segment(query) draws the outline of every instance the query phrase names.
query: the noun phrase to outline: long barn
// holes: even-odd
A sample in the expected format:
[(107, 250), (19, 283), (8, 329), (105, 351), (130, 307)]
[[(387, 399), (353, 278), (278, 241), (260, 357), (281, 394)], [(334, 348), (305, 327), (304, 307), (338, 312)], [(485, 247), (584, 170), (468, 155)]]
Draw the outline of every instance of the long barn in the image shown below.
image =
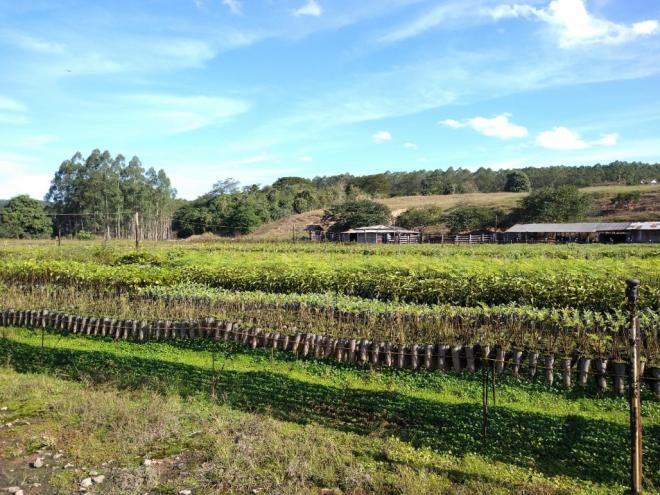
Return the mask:
[(505, 232), (503, 236), (505, 242), (588, 242), (619, 243), (628, 242), (651, 243), (660, 242), (660, 222), (623, 222), (607, 223), (601, 222), (599, 223), (554, 223), (532, 224), (516, 224)]

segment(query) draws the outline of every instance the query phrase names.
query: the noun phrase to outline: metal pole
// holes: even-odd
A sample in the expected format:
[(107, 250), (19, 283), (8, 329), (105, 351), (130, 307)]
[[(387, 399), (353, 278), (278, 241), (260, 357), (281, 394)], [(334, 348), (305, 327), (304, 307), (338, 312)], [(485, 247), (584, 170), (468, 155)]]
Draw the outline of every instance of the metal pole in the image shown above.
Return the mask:
[(635, 279), (628, 279), (626, 294), (631, 318), (629, 335), (630, 361), (629, 386), (630, 419), (631, 439), (631, 495), (637, 495), (642, 493), (642, 432), (641, 409), (640, 382), (639, 369), (640, 371), (639, 350), (640, 341), (639, 322), (637, 315), (637, 301), (639, 281)]

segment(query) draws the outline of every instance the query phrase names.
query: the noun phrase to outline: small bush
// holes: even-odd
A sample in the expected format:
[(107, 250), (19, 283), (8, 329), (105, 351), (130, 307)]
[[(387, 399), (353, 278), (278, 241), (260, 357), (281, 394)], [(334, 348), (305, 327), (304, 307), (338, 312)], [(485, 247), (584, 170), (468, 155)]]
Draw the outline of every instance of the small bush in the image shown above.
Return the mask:
[(79, 240), (94, 240), (95, 238), (94, 234), (88, 231), (84, 230), (80, 230), (76, 235), (76, 239)]

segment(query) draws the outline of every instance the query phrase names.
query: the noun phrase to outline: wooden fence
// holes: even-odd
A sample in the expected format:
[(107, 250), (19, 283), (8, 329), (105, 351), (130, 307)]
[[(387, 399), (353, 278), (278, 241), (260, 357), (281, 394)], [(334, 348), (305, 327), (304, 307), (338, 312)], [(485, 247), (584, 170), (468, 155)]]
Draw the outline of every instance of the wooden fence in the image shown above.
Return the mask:
[[(374, 342), (364, 339), (349, 339), (298, 332), (292, 335), (245, 326), (241, 323), (205, 318), (194, 320), (124, 320), (91, 316), (83, 316), (47, 310), (21, 310), (7, 309), (0, 312), (0, 326), (49, 330), (140, 342), (187, 338), (204, 338), (237, 343), (253, 348), (258, 347), (290, 352), (302, 357), (333, 360), (337, 362), (405, 369), (441, 370), (473, 373), (484, 367), (490, 368), (498, 375), (508, 372), (515, 377), (527, 377), (532, 380), (542, 375), (545, 384), (552, 386), (556, 376), (561, 376), (562, 386), (570, 389), (574, 384), (574, 374), (579, 387), (586, 387), (590, 378), (594, 379), (598, 392), (605, 392), (611, 384), (616, 394), (625, 394), (629, 364), (613, 360), (607, 357), (559, 356), (534, 350), (510, 349), (477, 345), (421, 344), (395, 344), (388, 342)], [(647, 367), (642, 373), (652, 390), (655, 398), (660, 400), (660, 367)]]

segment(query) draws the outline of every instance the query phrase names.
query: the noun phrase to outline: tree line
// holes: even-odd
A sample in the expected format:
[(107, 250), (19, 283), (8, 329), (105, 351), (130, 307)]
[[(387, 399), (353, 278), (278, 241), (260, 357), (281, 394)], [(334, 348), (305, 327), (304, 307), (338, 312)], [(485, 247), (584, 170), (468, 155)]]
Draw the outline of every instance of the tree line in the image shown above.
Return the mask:
[(10, 199), (0, 211), (0, 236), (18, 238), (47, 238), (55, 235), (85, 237), (103, 236), (107, 238), (132, 238), (138, 227), (140, 238), (157, 240), (172, 238), (172, 217), (177, 207), (176, 192), (164, 170), (146, 169), (137, 156), (128, 161), (120, 154), (113, 157), (109, 152), (96, 149), (85, 159), (80, 152), (61, 163), (53, 178), (44, 203), (23, 195)]
[[(457, 194), (472, 192), (514, 192), (548, 190), (553, 194), (564, 191), (561, 186), (581, 187), (611, 183), (634, 184), (660, 177), (660, 164), (618, 161), (605, 165), (536, 168), (530, 167), (513, 170), (496, 170), (481, 168), (475, 171), (451, 167), (445, 170), (424, 170), (409, 172), (391, 172), (362, 176), (347, 174), (312, 178), (284, 177), (267, 186), (249, 185), (242, 187), (232, 178), (216, 182), (207, 193), (191, 201), (176, 199), (176, 192), (164, 171), (144, 167), (137, 156), (128, 161), (120, 154), (113, 157), (108, 151), (94, 150), (87, 158), (78, 153), (62, 162), (54, 176), (44, 203), (25, 197), (14, 198), (0, 209), (0, 237), (48, 237), (60, 233), (65, 236), (103, 236), (107, 238), (130, 238), (136, 234), (136, 212), (142, 238), (157, 240), (211, 232), (225, 236), (250, 233), (262, 224), (295, 214), (317, 209), (327, 209), (347, 202), (406, 195)], [(401, 226), (418, 227), (440, 218), (454, 229), (468, 230), (493, 224), (497, 226), (528, 218), (519, 210), (508, 214), (464, 206), (451, 212), (429, 209), (410, 210), (399, 218)], [(581, 216), (574, 213), (570, 220)]]
[[(523, 198), (512, 211), (506, 211), (496, 208), (466, 204), (460, 204), (446, 211), (437, 206), (414, 207), (407, 210), (398, 216), (395, 221), (396, 226), (429, 233), (429, 229), (446, 229), (452, 234), (482, 230), (492, 230), (508, 227), (519, 222), (547, 222), (556, 223), (579, 220), (586, 216), (591, 206), (591, 197), (574, 186), (563, 185), (556, 187), (547, 187), (535, 190)], [(385, 204), (363, 199), (347, 201), (326, 209), (322, 218), (322, 222), (329, 225), (328, 231), (335, 233), (353, 228), (372, 225), (389, 224), (392, 218), (392, 212)]]

